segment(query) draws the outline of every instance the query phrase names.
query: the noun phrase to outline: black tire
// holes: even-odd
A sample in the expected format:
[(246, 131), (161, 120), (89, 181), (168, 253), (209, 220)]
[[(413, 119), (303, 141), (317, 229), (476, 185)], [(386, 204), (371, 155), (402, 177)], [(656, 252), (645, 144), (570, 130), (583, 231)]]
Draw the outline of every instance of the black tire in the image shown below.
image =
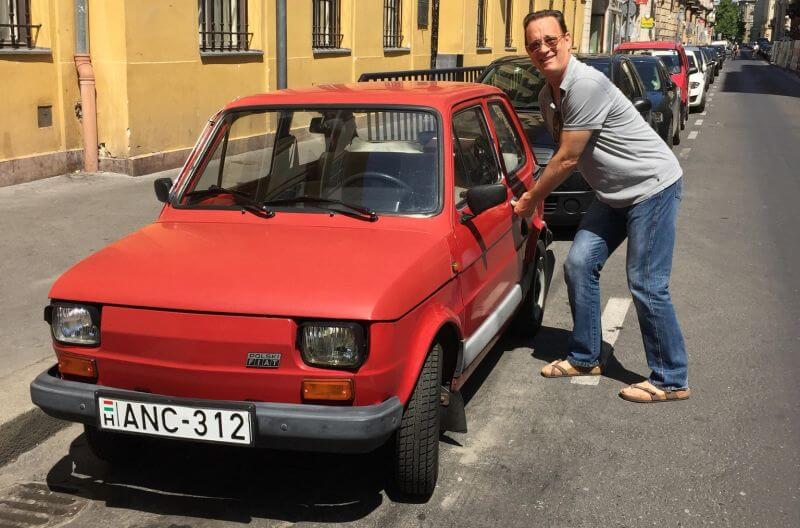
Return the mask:
[(680, 125), (680, 130), (684, 130), (685, 128), (685, 124), (688, 119), (688, 105), (687, 108), (681, 108)]
[(125, 466), (129, 466), (135, 464), (141, 456), (142, 452), (142, 439), (136, 437), (131, 435), (102, 431), (94, 426), (84, 425), (84, 434), (86, 438), (89, 449), (96, 457), (112, 465)]
[(532, 283), (512, 323), (512, 330), (515, 334), (525, 337), (534, 337), (541, 328), (549, 285), (550, 274), (548, 269), (547, 252), (544, 241), (538, 240), (531, 273), (533, 273)]
[(679, 145), (681, 141), (680, 134), (680, 128), (679, 126), (675, 126), (675, 130), (674, 134), (671, 139), (672, 146), (677, 145)]
[(440, 419), (441, 377), (440, 369), (442, 350), (440, 343), (434, 343), (426, 359), (412, 395), (404, 412), (395, 440), (395, 482), (399, 492), (407, 496), (419, 499), (428, 499), (433, 493), (438, 476)]

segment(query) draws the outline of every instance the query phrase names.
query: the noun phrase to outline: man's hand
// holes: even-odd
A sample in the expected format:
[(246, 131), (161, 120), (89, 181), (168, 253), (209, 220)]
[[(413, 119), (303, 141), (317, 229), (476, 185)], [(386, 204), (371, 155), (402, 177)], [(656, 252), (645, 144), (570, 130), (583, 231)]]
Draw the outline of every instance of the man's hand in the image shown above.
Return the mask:
[(536, 204), (533, 200), (531, 191), (523, 193), (517, 201), (512, 200), (511, 203), (514, 213), (523, 217), (530, 217), (534, 215), (536, 211)]

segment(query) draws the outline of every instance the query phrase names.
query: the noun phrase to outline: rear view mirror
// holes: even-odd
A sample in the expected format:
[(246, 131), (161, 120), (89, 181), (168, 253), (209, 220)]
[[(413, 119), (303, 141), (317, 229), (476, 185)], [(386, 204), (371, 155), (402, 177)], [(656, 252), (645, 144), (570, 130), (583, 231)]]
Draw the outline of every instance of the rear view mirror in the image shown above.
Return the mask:
[(169, 178), (159, 178), (154, 181), (154, 187), (157, 198), (159, 202), (165, 203), (169, 203), (169, 197), (173, 184), (172, 180)]
[(499, 205), (505, 202), (508, 196), (506, 186), (501, 183), (496, 184), (474, 186), (466, 191), (466, 201), (472, 215), (466, 214), (462, 215), (461, 219), (462, 223), (467, 221), (485, 211), (491, 208)]
[(652, 104), (649, 99), (643, 98), (639, 98), (634, 101), (634, 106), (638, 112), (643, 113), (650, 111), (652, 108)]
[(690, 67), (689, 69), (689, 73), (690, 75), (693, 74), (698, 73), (698, 69), (695, 67)]
[(321, 134), (325, 134), (325, 128), (323, 125), (323, 116), (319, 116), (311, 119), (309, 127), (309, 132), (314, 133)]

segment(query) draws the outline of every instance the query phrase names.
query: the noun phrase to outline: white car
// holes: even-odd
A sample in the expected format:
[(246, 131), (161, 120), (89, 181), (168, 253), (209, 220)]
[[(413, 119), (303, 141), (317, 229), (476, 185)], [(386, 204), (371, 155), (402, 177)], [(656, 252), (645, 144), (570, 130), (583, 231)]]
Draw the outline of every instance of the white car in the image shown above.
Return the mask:
[(695, 51), (686, 50), (687, 57), (689, 62), (689, 98), (689, 109), (696, 109), (700, 112), (704, 111), (706, 100), (706, 78), (704, 73), (701, 69), (701, 59), (698, 58)]

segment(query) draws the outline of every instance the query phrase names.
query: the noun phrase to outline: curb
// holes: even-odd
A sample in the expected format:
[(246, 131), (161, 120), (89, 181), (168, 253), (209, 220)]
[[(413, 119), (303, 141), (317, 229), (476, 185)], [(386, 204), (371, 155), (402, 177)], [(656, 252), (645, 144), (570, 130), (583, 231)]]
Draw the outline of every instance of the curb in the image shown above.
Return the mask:
[(69, 426), (71, 422), (60, 420), (49, 416), (39, 409), (35, 408), (24, 413), (1, 425), (0, 426), (0, 467), (4, 466), (26, 452), (32, 449), (59, 431)]

